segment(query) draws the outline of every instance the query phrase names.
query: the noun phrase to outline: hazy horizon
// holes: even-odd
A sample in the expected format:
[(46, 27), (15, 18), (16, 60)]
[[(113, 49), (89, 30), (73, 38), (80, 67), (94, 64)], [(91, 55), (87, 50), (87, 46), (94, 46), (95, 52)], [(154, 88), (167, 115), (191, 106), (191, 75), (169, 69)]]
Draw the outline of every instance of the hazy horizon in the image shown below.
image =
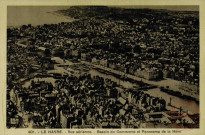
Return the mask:
[[(61, 22), (68, 22), (73, 21), (73, 18), (70, 18), (70, 17), (57, 14), (54, 14), (54, 11), (61, 10), (69, 9), (71, 7), (69, 6), (8, 6), (7, 9), (7, 26), (18, 26), (26, 24), (38, 25), (47, 24), (53, 24)], [(181, 6), (175, 5), (177, 6), (108, 6), (111, 7), (117, 8), (142, 9), (146, 8), (153, 9), (162, 9), (182, 11), (199, 11), (199, 6)]]
[[(161, 6), (120, 6), (118, 7), (124, 8), (140, 9), (148, 8), (151, 9), (163, 9), (175, 11), (199, 11), (199, 6), (195, 5), (192, 6), (188, 5), (177, 5), (163, 6), (159, 5)], [(119, 6), (115, 6), (117, 7)]]

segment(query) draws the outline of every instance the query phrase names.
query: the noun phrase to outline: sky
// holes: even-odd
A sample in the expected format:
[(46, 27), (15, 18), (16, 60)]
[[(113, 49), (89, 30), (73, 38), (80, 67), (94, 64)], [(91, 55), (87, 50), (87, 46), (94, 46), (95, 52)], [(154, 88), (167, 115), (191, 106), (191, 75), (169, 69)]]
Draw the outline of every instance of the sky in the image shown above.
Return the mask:
[(181, 11), (199, 11), (199, 6), (192, 5), (194, 6), (186, 5), (188, 6), (180, 5), (175, 5), (169, 6), (165, 5), (167, 6), (121, 6), (119, 7), (126, 8), (136, 8), (136, 9), (140, 8), (144, 8), (157, 9), (164, 9), (171, 10), (174, 11), (172, 10)]

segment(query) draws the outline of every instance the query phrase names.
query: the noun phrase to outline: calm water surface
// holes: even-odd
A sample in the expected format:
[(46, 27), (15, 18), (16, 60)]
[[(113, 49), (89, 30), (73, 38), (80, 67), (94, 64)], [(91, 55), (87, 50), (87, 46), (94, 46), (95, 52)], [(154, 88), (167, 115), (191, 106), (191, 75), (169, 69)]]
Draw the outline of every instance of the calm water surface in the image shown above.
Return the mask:
[[(181, 98), (179, 97), (177, 97), (170, 95), (167, 93), (160, 91), (160, 89), (158, 88), (154, 88), (156, 89), (151, 89), (147, 91), (144, 91), (154, 97), (158, 97), (166, 100), (167, 105), (170, 101), (170, 96), (172, 100), (171, 99), (171, 104), (176, 107), (178, 107), (176, 108), (182, 107), (183, 111), (188, 111), (194, 113), (199, 113), (199, 103), (198, 105), (195, 101)], [(111, 75), (107, 75), (99, 72), (96, 70), (90, 70), (90, 72), (88, 72), (92, 75), (96, 75), (95, 76), (97, 75), (101, 77), (111, 79), (111, 80), (116, 82), (121, 85), (127, 88), (131, 88), (136, 85), (134, 85), (134, 84), (127, 81), (123, 81)], [(169, 108), (172, 110), (177, 110), (174, 108)]]
[(75, 19), (65, 16), (54, 13), (54, 11), (66, 9), (70, 8), (69, 7), (61, 6), (56, 7), (52, 6), (9, 6), (7, 10), (8, 15), (7, 20), (7, 25), (10, 26), (14, 26), (14, 27), (23, 25), (32, 24), (33, 26), (47, 24), (56, 24), (62, 22), (70, 22), (74, 20)]

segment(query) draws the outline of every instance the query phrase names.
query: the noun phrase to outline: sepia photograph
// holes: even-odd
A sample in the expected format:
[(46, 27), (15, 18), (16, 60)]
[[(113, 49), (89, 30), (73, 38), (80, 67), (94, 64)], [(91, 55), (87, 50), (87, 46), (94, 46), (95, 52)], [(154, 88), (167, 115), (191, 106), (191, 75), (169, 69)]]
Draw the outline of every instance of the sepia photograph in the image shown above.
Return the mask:
[(115, 6), (94, 5), (90, 6), (7, 6), (7, 65), (6, 108), (6, 128), (53, 129), (130, 129), (153, 128), (200, 129), (200, 103), (199, 54), (200, 50), (199, 33), (200, 27), (199, 22), (200, 18), (198, 5), (169, 5), (163, 6), (159, 5), (151, 6), (136, 5), (130, 6)]

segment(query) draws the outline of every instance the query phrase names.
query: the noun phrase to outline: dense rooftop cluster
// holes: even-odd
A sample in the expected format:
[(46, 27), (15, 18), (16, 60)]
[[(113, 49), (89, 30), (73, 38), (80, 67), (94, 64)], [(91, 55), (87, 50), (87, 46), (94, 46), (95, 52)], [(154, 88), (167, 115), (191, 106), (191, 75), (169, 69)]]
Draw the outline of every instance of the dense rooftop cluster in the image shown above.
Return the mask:
[(43, 46), (48, 48), (57, 55), (68, 58), (72, 58), (74, 57), (81, 58), (82, 55), (86, 57), (85, 59), (89, 61), (93, 58), (100, 59), (98, 60), (104, 59), (115, 65), (120, 64), (123, 69), (128, 73), (132, 74), (132, 72), (139, 69), (142, 70), (156, 68), (163, 71), (164, 77), (167, 77), (198, 85), (199, 81), (199, 35), (198, 12), (170, 12), (162, 10), (157, 11), (147, 10), (141, 10), (138, 12), (144, 15), (138, 18), (133, 16), (129, 19), (114, 19), (110, 17), (106, 18), (103, 15), (98, 17), (87, 17), (86, 15), (77, 21), (52, 25), (48, 25), (33, 27), (23, 26), (20, 30), (16, 29), (8, 29), (9, 38), (16, 36), (21, 37), (32, 36), (33, 40), (30, 41), (34, 44), (29, 45), (33, 47), (39, 46)]
[[(59, 127), (68, 128), (75, 126), (83, 128), (88, 127), (93, 128), (97, 127), (100, 128), (105, 127), (103, 128), (109, 127), (108, 123), (113, 125), (111, 127), (115, 128), (126, 127), (139, 127), (144, 120), (144, 113), (157, 112), (161, 111), (165, 111), (166, 102), (162, 99), (151, 97), (147, 94), (145, 94), (141, 91), (134, 91), (122, 88), (116, 85), (117, 84), (108, 79), (104, 80), (103, 78), (97, 76), (92, 78), (90, 75), (83, 75), (78, 78), (73, 76), (65, 77), (60, 80), (56, 81), (55, 88), (51, 83), (41, 82), (37, 81), (37, 82), (32, 81), (30, 86), (28, 89), (24, 88), (20, 88), (20, 90), (16, 91), (18, 96), (19, 100), (24, 103), (24, 107), (18, 109), (22, 111), (27, 111), (35, 116), (34, 122), (36, 127), (44, 127), (55, 128)], [(10, 108), (15, 108), (11, 106)]]
[[(71, 7), (70, 9), (62, 11), (58, 11), (58, 13), (74, 17), (76, 20), (72, 22), (64, 22), (57, 24), (48, 24), (36, 26), (24, 25), (19, 28), (8, 28), (7, 31), (8, 36), (7, 41), (7, 58), (8, 62), (7, 69), (7, 78), (8, 86), (7, 97), (8, 101), (7, 106), (7, 126), (16, 125), (20, 127), (30, 126), (20, 118), (22, 118), (29, 123), (33, 122), (33, 127), (64, 128), (126, 128), (130, 127), (134, 128), (147, 127), (143, 123), (150, 123), (156, 125), (162, 123), (171, 127), (175, 127), (180, 123), (182, 127), (195, 123), (195, 127), (198, 127), (199, 118), (197, 114), (182, 115), (181, 110), (171, 114), (166, 108), (166, 103), (164, 99), (153, 97), (139, 90), (127, 89), (110, 80), (97, 76), (92, 77), (88, 74), (81, 73), (81, 66), (77, 65), (69, 65), (66, 60), (76, 62), (85, 61), (93, 64), (98, 65), (149, 80), (159, 80), (165, 78), (170, 78), (191, 84), (199, 88), (199, 19), (198, 12), (180, 12), (174, 11), (142, 9), (138, 10), (101, 7)], [(29, 86), (25, 86), (25, 82), (30, 82)], [(87, 72), (86, 67), (84, 67), (83, 71)], [(196, 95), (200, 91), (194, 91)]]

